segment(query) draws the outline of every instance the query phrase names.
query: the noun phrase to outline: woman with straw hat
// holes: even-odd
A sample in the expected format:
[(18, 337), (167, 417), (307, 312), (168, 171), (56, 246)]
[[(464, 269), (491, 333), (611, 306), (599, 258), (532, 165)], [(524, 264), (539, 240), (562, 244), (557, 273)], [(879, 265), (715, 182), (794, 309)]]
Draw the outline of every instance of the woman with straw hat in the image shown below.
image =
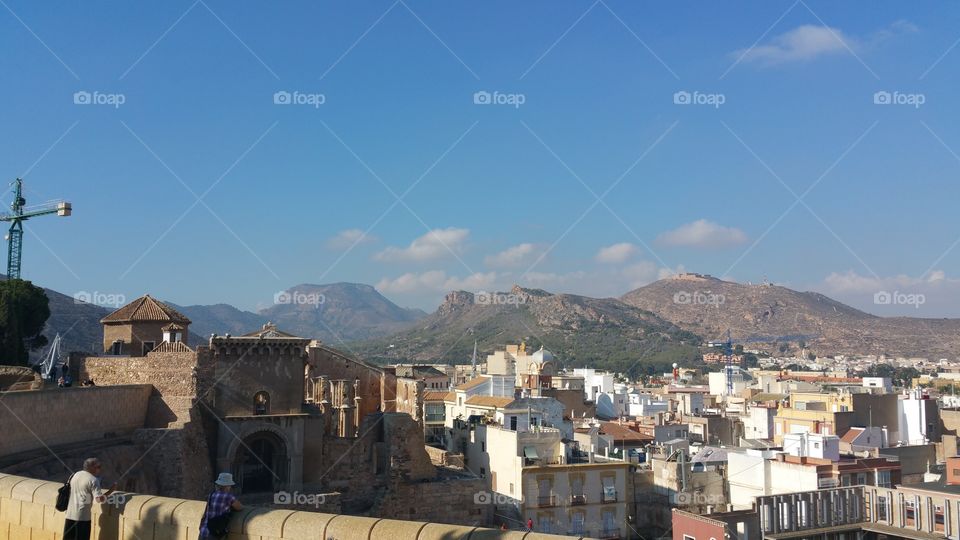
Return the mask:
[(236, 496), (231, 493), (232, 488), (235, 484), (231, 473), (220, 473), (215, 483), (216, 487), (207, 498), (207, 503), (200, 526), (200, 539), (225, 537), (229, 530), (229, 521), (232, 511), (240, 511), (243, 507)]

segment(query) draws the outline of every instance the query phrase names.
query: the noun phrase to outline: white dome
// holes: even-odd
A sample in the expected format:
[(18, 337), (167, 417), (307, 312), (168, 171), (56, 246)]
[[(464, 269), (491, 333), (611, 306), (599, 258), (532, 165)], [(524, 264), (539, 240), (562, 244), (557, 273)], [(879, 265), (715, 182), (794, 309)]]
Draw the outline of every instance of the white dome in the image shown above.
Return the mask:
[(537, 362), (541, 363), (545, 362), (554, 361), (554, 355), (550, 351), (546, 350), (542, 346), (539, 350), (533, 353), (532, 358)]

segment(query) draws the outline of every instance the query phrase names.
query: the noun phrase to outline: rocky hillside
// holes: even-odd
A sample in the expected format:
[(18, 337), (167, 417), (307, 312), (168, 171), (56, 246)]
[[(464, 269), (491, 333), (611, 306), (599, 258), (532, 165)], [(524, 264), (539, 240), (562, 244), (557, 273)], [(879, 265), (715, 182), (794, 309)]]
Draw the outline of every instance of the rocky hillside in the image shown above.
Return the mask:
[(373, 286), (353, 283), (335, 283), (326, 285), (301, 284), (278, 294), (272, 307), (258, 311), (259, 316), (276, 324), (280, 329), (301, 336), (321, 339), (335, 346), (342, 342), (369, 338), (386, 335), (408, 327), (426, 315), (423, 311), (401, 308), (383, 296)]
[(507, 344), (525, 341), (529, 347), (538, 348), (541, 344), (556, 354), (565, 365), (616, 369), (636, 374), (648, 368), (660, 371), (674, 361), (695, 360), (700, 339), (648, 311), (628, 305), (616, 299), (598, 299), (515, 287), (509, 293), (475, 294), (462, 291), (450, 292), (435, 313), (418, 322), (414, 328), (387, 337), (350, 344), (350, 349), (361, 356), (382, 362), (411, 361), (469, 363), (475, 339), (478, 345), (479, 359)]
[(638, 308), (652, 311), (667, 320), (708, 340), (724, 340), (729, 329), (734, 340), (748, 347), (775, 352), (785, 343), (792, 343), (794, 353), (798, 342), (803, 341), (817, 354), (853, 354), (880, 353), (909, 356), (953, 357), (960, 354), (960, 319), (926, 319), (902, 317), (886, 318), (867, 314), (815, 292), (801, 292), (770, 284), (746, 285), (697, 274), (683, 274), (659, 281), (625, 294), (620, 300)]

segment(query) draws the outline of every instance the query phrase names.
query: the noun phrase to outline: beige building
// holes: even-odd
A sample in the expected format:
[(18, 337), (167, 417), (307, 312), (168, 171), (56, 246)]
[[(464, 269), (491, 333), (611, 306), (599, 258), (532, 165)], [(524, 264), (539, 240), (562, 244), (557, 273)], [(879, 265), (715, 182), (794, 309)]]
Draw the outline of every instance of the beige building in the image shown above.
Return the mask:
[(144, 295), (104, 317), (101, 321), (103, 328), (103, 350), (105, 354), (141, 357), (152, 351), (156, 346), (165, 341), (187, 343), (188, 327), (191, 322), (188, 318), (167, 305), (154, 299), (149, 295)]
[(552, 379), (559, 371), (553, 354), (542, 347), (531, 354), (527, 351), (525, 343), (518, 345), (509, 345), (503, 350), (497, 351), (487, 356), (486, 366), (488, 375), (511, 375), (515, 377), (515, 386), (523, 388), (552, 388)]
[(524, 519), (533, 519), (535, 531), (543, 533), (600, 538), (628, 538), (632, 536), (628, 523), (627, 482), (629, 464), (620, 462), (558, 465), (540, 465), (523, 467), (522, 480), (524, 499), (521, 509)]

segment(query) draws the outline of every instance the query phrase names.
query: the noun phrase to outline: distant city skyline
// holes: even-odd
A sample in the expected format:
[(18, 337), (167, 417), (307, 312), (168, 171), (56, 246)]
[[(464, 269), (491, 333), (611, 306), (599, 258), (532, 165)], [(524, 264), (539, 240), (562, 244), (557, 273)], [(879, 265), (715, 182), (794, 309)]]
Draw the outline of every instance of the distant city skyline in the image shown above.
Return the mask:
[(28, 206), (61, 197), (74, 203), (72, 217), (34, 219), (26, 224), (22, 277), (67, 294), (150, 295), (180, 304), (228, 303), (252, 311), (272, 305), (275, 293), (301, 283), (368, 283), (399, 305), (433, 311), (448, 290), (501, 291), (520, 286), (594, 296), (617, 296), (675, 272), (692, 271), (744, 283), (769, 281), (795, 289), (817, 291), (871, 314), (960, 318), (960, 229), (954, 206), (960, 195), (960, 127), (954, 121), (960, 48), (957, 5), (923, 6), (886, 2), (864, 6), (808, 1), (758, 3), (736, 12), (728, 6), (687, 2), (653, 5), (617, 1), (431, 4), (405, 0), (351, 4), (286, 3), (268, 8), (199, 0), (156, 4), (41, 5), (13, 0), (0, 9), (0, 67), (9, 77), (0, 94), (6, 129), (0, 135), (0, 167), (5, 182), (22, 176)]

